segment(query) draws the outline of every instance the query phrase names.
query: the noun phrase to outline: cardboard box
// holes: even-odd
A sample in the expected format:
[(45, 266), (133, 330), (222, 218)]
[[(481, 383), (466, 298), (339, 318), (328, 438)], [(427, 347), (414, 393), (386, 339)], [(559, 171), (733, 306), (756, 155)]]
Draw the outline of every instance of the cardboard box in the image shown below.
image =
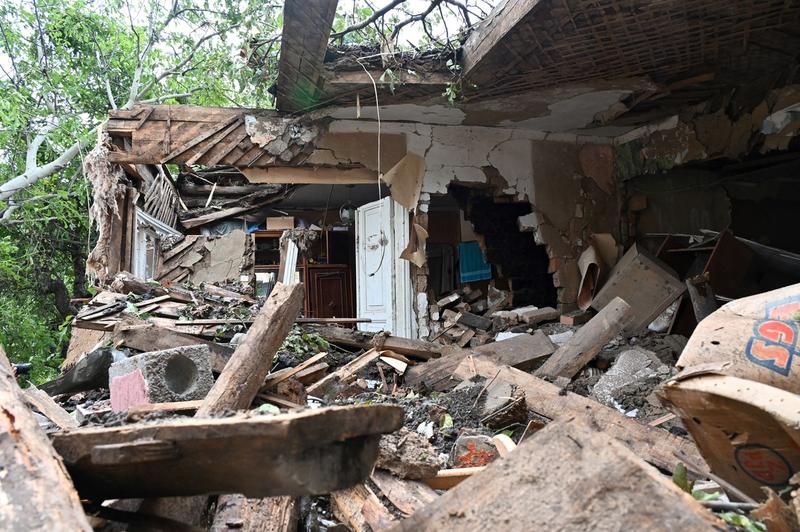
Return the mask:
[(283, 217), (267, 217), (266, 222), (266, 230), (282, 230), (293, 229), (295, 225), (294, 217), (290, 216), (285, 216)]
[(677, 362), (680, 373), (662, 388), (660, 395), (681, 418), (713, 472), (759, 501), (765, 497), (762, 486), (780, 490), (787, 486), (793, 474), (800, 469), (800, 390), (797, 365), (792, 359), (798, 354), (798, 341), (800, 302), (800, 283), (768, 292), (732, 301), (711, 314), (698, 325)]

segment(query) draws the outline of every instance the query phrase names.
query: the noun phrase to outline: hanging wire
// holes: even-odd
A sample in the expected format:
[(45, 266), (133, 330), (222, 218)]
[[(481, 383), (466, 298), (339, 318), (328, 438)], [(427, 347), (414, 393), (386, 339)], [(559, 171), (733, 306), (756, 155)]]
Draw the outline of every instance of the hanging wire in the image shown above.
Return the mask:
[[(361, 62), (361, 58), (357, 58), (356, 60), (368, 76), (373, 86), (375, 100), (377, 123), (377, 178), (378, 196), (381, 225), (384, 220), (381, 181), (382, 176), (381, 169), (381, 126), (379, 98), (377, 89), (377, 85), (373, 77), (365, 65)], [(385, 257), (388, 240), (382, 226), (381, 226), (379, 244), (382, 249), (380, 260), (374, 271), (368, 274), (368, 277), (373, 277), (381, 268)]]

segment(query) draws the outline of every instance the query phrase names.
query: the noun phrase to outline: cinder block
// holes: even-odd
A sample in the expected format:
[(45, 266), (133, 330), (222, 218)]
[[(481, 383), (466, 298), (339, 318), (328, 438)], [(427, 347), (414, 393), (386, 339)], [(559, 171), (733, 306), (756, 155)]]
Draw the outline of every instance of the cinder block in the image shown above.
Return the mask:
[(111, 394), (111, 406), (113, 411), (123, 411), (137, 405), (153, 403), (195, 400), (204, 398), (213, 385), (209, 347), (204, 345), (196, 345), (140, 354), (112, 364), (109, 370), (109, 386)]

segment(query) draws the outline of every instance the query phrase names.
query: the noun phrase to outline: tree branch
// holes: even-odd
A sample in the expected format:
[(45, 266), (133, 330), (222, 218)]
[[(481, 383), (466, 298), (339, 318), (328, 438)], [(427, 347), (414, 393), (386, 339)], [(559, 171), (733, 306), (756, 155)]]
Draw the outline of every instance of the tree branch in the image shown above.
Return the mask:
[(192, 49), (181, 62), (165, 71), (156, 77), (139, 90), (135, 97), (129, 100), (123, 108), (127, 109), (131, 108), (135, 102), (156, 84), (169, 76), (176, 74), (190, 62), (199, 48), (207, 41), (212, 38), (238, 27), (241, 24), (236, 24), (223, 30), (217, 31), (211, 34), (205, 36), (198, 41)]
[(402, 28), (407, 25), (413, 22), (420, 21), (424, 21), (427, 16), (440, 4), (442, 0), (431, 0), (431, 2), (427, 9), (423, 12), (412, 16), (400, 22), (394, 26), (392, 33), (389, 40), (394, 40), (397, 36)]
[(107, 95), (109, 102), (110, 105), (112, 109), (117, 109), (117, 106), (114, 98), (109, 80), (106, 78), (104, 81)]
[(183, 93), (168, 94), (159, 96), (154, 98), (143, 100), (139, 100), (138, 103), (149, 104), (159, 103), (169, 99), (176, 98), (184, 98), (190, 96), (194, 93), (200, 90), (200, 88), (195, 88)]
[(0, 201), (8, 200), (21, 190), (31, 186), (40, 180), (64, 169), (80, 151), (80, 150), (91, 143), (91, 134), (85, 137), (78, 140), (58, 157), (49, 163), (29, 169), (26, 168), (25, 172), (0, 185)]
[(368, 26), (394, 8), (407, 0), (392, 0), (390, 3), (374, 12), (371, 16), (363, 21), (352, 25), (339, 32), (330, 35), (330, 39), (336, 39), (342, 37), (347, 34), (364, 28)]

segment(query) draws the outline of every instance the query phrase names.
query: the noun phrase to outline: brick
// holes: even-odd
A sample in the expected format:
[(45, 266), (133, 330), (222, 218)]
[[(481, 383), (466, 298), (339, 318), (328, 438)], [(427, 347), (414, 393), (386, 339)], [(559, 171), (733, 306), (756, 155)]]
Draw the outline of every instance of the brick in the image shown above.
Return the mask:
[(559, 311), (551, 307), (544, 307), (544, 308), (528, 310), (518, 313), (520, 319), (530, 325), (535, 325), (544, 321), (550, 321), (558, 319), (560, 315)]
[(111, 394), (111, 406), (113, 411), (125, 411), (131, 407), (143, 404), (195, 400), (204, 398), (213, 384), (210, 360), (211, 353), (207, 345), (196, 345), (140, 354), (112, 364), (109, 370), (109, 386)]

